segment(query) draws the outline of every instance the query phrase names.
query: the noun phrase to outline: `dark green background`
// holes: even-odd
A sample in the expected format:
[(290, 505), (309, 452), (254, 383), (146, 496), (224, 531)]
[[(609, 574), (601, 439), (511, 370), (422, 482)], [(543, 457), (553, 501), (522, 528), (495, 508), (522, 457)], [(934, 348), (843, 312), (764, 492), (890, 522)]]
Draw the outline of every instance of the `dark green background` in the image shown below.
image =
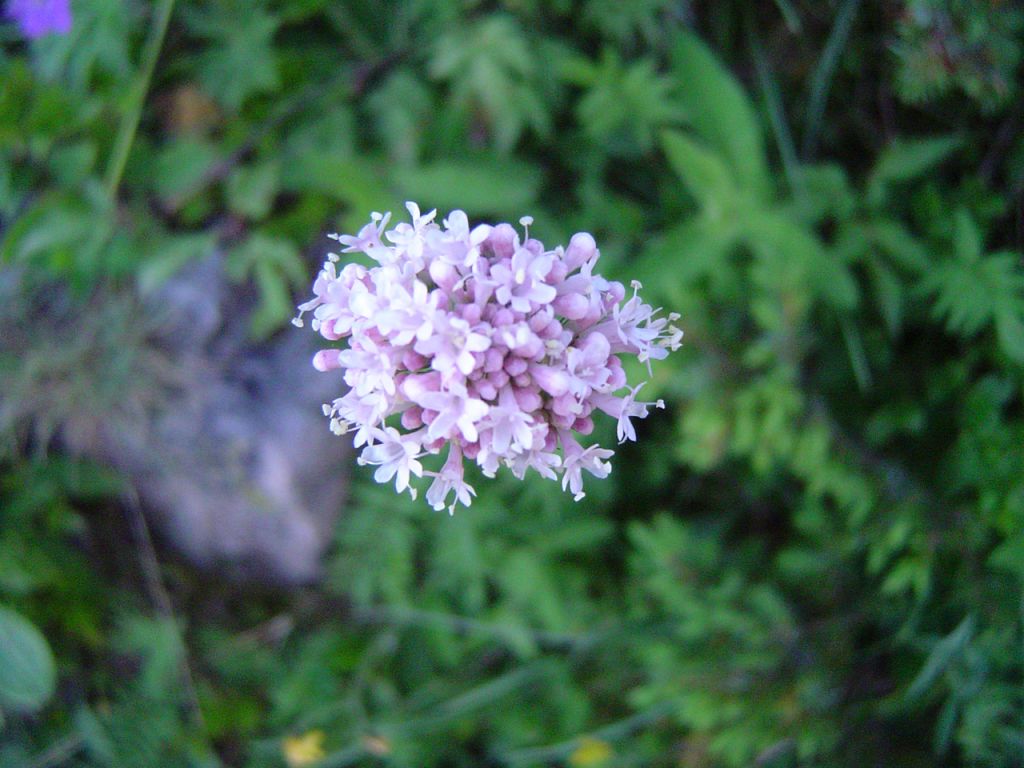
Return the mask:
[[(11, 24), (0, 32), (0, 274), (20, 270), (21, 289), (5, 296), (0, 348), (0, 603), (0, 631), (17, 637), (0, 650), (0, 764), (24, 766), (284, 766), (283, 739), (323, 731), (324, 766), (1019, 766), (1024, 764), (1024, 265), (1024, 115), (1020, 91), (1024, 12), (1009, 0), (694, 2), (587, 0), (328, 2), (324, 0), (82, 0), (71, 35), (25, 44)], [(604, 275), (644, 281), (648, 299), (682, 314), (685, 348), (657, 365), (644, 395), (667, 400), (577, 505), (549, 481), (480, 480), (475, 504), (450, 518), (374, 485), (361, 469), (335, 532), (322, 585), (289, 590), (226, 583), (195, 571), (167, 548), (143, 549), (120, 505), (125, 480), (107, 468), (62, 455), (51, 438), (79, 414), (110, 420), (148, 400), (145, 324), (137, 298), (213, 248), (224, 249), (229, 278), (258, 296), (253, 338), (300, 332), (286, 324), (328, 246), (324, 231), (354, 231), (373, 210), (396, 210), (408, 199), (490, 222), (534, 216), (533, 232), (552, 246), (585, 229), (598, 238)], [(58, 339), (34, 330), (40, 309), (50, 321), (76, 317), (74, 332)], [(144, 576), (155, 563), (165, 602)]]

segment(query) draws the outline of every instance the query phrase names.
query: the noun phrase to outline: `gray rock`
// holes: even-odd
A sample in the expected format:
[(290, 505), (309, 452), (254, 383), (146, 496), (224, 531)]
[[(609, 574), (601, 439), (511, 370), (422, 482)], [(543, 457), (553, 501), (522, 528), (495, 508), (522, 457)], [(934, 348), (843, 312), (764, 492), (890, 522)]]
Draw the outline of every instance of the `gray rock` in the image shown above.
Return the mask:
[(86, 431), (90, 439), (74, 447), (122, 469), (132, 481), (144, 511), (161, 534), (197, 565), (239, 578), (294, 585), (315, 580), (336, 519), (344, 502), (349, 454), (346, 441), (331, 434), (319, 406), (339, 395), (340, 378), (317, 372), (310, 364), (316, 343), (313, 333), (289, 327), (267, 343), (254, 345), (247, 340), (246, 300), (223, 279), (218, 256), (186, 269), (145, 299), (146, 313), (155, 318), (152, 336), (175, 370), (175, 383), (143, 417)]

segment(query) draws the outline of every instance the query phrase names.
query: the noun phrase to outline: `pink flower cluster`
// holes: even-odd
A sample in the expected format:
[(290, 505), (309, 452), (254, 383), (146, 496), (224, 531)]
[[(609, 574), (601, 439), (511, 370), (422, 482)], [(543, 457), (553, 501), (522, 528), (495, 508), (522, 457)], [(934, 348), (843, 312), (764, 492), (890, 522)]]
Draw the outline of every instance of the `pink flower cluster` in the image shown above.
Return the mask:
[[(390, 216), (378, 214), (355, 236), (336, 236), (345, 253), (362, 252), (377, 264), (369, 268), (352, 262), (338, 269), (338, 256), (332, 253), (313, 285), (314, 298), (300, 306), (295, 325), (303, 326), (302, 313), (313, 312), (312, 328), (329, 341), (348, 339), (345, 347), (320, 350), (312, 361), (319, 371), (343, 370), (348, 392), (323, 408), (335, 434), (354, 432), (354, 445), (362, 448), (358, 463), (376, 466), (375, 479), (417, 496), (410, 476), (434, 478), (425, 496), (436, 510), (469, 504), (476, 491), (464, 481), (463, 459), (475, 461), (489, 478), (504, 464), (520, 479), (530, 467), (547, 479), (559, 479), (577, 501), (584, 496), (582, 472), (607, 477), (613, 452), (594, 444), (584, 447), (577, 438), (592, 432), (595, 409), (617, 418), (619, 441), (637, 439), (631, 419), (646, 417), (653, 404), (636, 399), (642, 384), (629, 388), (621, 358), (633, 354), (642, 362), (662, 358), (681, 344), (682, 332), (672, 325), (677, 315), (662, 316), (639, 298), (635, 281), (630, 297), (621, 283), (606, 280), (593, 271), (600, 254), (591, 234), (575, 234), (567, 247), (550, 250), (527, 234), (523, 242), (511, 224), (471, 226), (464, 211), (453, 211), (439, 227), (433, 211), (422, 216), (414, 203), (406, 204), (412, 219), (385, 232)], [(420, 461), (424, 455), (440, 453), (447, 445), (449, 454), (439, 472), (426, 471)], [(527, 229), (532, 220), (527, 216), (519, 222)]]

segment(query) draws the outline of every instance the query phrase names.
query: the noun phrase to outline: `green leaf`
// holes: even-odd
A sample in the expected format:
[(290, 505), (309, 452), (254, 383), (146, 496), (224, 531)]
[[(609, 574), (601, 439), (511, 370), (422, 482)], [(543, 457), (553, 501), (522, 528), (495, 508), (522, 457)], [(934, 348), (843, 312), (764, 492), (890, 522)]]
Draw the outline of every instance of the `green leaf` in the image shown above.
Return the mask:
[(55, 148), (50, 157), (50, 166), (56, 179), (64, 186), (70, 187), (81, 183), (92, 170), (95, 163), (97, 152), (96, 145), (89, 141), (80, 141), (69, 145)]
[(1018, 533), (1006, 539), (994, 549), (988, 559), (988, 565), (996, 569), (1000, 569), (1013, 574), (1020, 579), (1024, 579), (1024, 536)]
[(271, 161), (236, 168), (227, 180), (225, 190), (229, 208), (239, 214), (255, 220), (263, 219), (270, 211), (274, 198), (278, 191), (280, 182), (280, 165)]
[(280, 21), (262, 9), (259, 3), (235, 1), (204, 4), (201, 11), (191, 9), (184, 16), (189, 26), (198, 34), (210, 42), (197, 57), (199, 76), (207, 92), (229, 109), (236, 110), (252, 95), (276, 89), (279, 84), (277, 53), (273, 45), (273, 39)]
[(966, 262), (975, 262), (981, 256), (983, 249), (982, 235), (977, 224), (966, 209), (961, 208), (956, 211), (954, 219), (953, 246), (956, 257)]
[(121, 652), (137, 655), (141, 663), (136, 685), (151, 699), (158, 699), (177, 688), (180, 665), (184, 652), (179, 631), (172, 618), (150, 618), (141, 616), (129, 615), (121, 621), (117, 633), (112, 639), (112, 644)]
[(289, 288), (302, 285), (306, 280), (305, 270), (298, 249), (290, 240), (261, 233), (255, 233), (247, 240), (233, 249), (228, 255), (225, 265), (226, 272), (232, 280), (239, 281), (251, 276), (255, 279), (260, 301), (251, 319), (251, 328), (254, 338), (263, 339), (283, 324), (293, 312)]
[(316, 191), (348, 204), (350, 209), (342, 219), (347, 230), (355, 231), (368, 220), (371, 212), (392, 210), (400, 201), (385, 185), (385, 176), (380, 166), (365, 159), (348, 157), (340, 153), (325, 154), (311, 151), (299, 153), (285, 161), (282, 170), (282, 187), (288, 191), (307, 192)]
[(761, 268), (758, 272), (767, 279), (766, 285), (788, 289), (798, 289), (802, 286), (812, 289), (815, 294), (837, 309), (849, 310), (856, 306), (859, 296), (858, 286), (849, 269), (830, 248), (825, 248), (814, 232), (784, 213), (753, 213), (744, 224), (748, 243), (753, 252), (758, 255)]
[(740, 282), (739, 272), (728, 256), (738, 240), (739, 230), (735, 223), (729, 219), (713, 220), (707, 217), (696, 217), (686, 221), (653, 238), (645, 247), (639, 259), (633, 260), (629, 266), (629, 278), (641, 280), (647, 291), (680, 312), (688, 297), (700, 296), (701, 301), (706, 294), (725, 300), (734, 294)]
[(103, 765), (110, 766), (116, 766), (118, 761), (115, 745), (104, 725), (93, 711), (83, 706), (75, 713), (74, 720), (75, 728), (83, 743), (86, 750)]
[(348, 159), (354, 158), (359, 154), (356, 144), (356, 119), (347, 104), (335, 104), (327, 113), (315, 118), (307, 118), (286, 134), (281, 152), (285, 172), (293, 159), (316, 157), (324, 158), (333, 157)]
[(1023, 305), (1015, 310), (1011, 307), (1002, 307), (996, 312), (995, 319), (997, 338), (1001, 348), (1006, 355), (1018, 363), (1024, 363), (1024, 318), (1022, 318)]
[(124, 274), (134, 263), (136, 253), (126, 232), (117, 230), (111, 201), (92, 187), (86, 187), (86, 195), (44, 194), (7, 229), (0, 244), (0, 260), (32, 265), (66, 279), (78, 290), (90, 288), (97, 278), (105, 274)]
[(251, 318), (251, 328), (252, 336), (257, 339), (264, 339), (283, 324), (295, 311), (290, 299), (287, 284), (270, 264), (260, 263), (255, 266), (255, 277), (260, 299), (259, 303)]
[(195, 138), (185, 138), (174, 141), (164, 148), (157, 157), (153, 172), (153, 183), (155, 192), (167, 202), (184, 203), (192, 193), (197, 192), (205, 174), (217, 159), (218, 155), (216, 148), (208, 141)]
[(845, 170), (839, 165), (811, 165), (798, 167), (800, 183), (804, 192), (796, 202), (800, 207), (802, 216), (811, 221), (817, 222), (830, 217), (842, 221), (848, 220), (853, 214), (858, 202), (857, 195), (851, 187)]
[(722, 157), (708, 147), (677, 130), (666, 130), (661, 133), (662, 146), (670, 165), (694, 197), (706, 211), (718, 216), (732, 208), (737, 195), (733, 177)]
[(0, 606), (0, 708), (19, 713), (32, 713), (44, 706), (54, 692), (56, 681), (56, 668), (52, 653), (42, 633), (30, 622), (12, 610)]
[(892, 270), (878, 259), (872, 259), (868, 265), (871, 278), (873, 284), (875, 299), (882, 317), (891, 336), (895, 337), (899, 332), (902, 326), (903, 306), (903, 289), (901, 283)]
[(867, 185), (868, 202), (874, 206), (882, 205), (889, 184), (909, 181), (919, 178), (944, 160), (961, 145), (961, 141), (958, 137), (948, 136), (929, 139), (908, 140), (896, 139), (881, 154), (875, 166)]
[(691, 125), (704, 140), (717, 149), (728, 159), (739, 187), (751, 189), (755, 197), (766, 198), (770, 185), (761, 126), (753, 107), (739, 83), (700, 39), (691, 33), (682, 33), (672, 53), (672, 65), (679, 83), (679, 97)]
[(101, 73), (118, 84), (134, 72), (129, 55), (130, 32), (137, 23), (134, 5), (122, 0), (91, 0), (87, 3), (75, 4), (73, 27), (68, 35), (47, 35), (33, 42), (36, 64), (43, 77), (50, 80), (65, 80), (76, 90), (85, 89), (97, 74)]
[(683, 111), (675, 102), (672, 95), (672, 79), (659, 74), (652, 60), (644, 59), (625, 65), (614, 49), (604, 48), (600, 63), (593, 64), (582, 58), (566, 59), (561, 68), (563, 79), (588, 87), (577, 106), (578, 120), (583, 130), (610, 152), (620, 146), (627, 154), (648, 151), (653, 143), (655, 132), (661, 126), (679, 123), (683, 117)]
[(867, 229), (867, 236), (876, 244), (878, 248), (891, 258), (900, 266), (913, 272), (924, 272), (932, 265), (927, 249), (904, 225), (894, 220), (884, 219), (874, 219)]
[(146, 294), (151, 292), (168, 280), (189, 262), (211, 254), (216, 244), (216, 235), (212, 233), (192, 233), (182, 235), (168, 236), (161, 239), (139, 268), (136, 275), (136, 282), (141, 293)]
[(417, 201), (426, 210), (436, 207), (443, 213), (458, 207), (470, 215), (500, 215), (517, 216), (535, 206), (540, 188), (541, 174), (535, 167), (521, 161), (499, 158), (481, 157), (476, 159), (444, 161), (404, 170), (397, 174), (395, 180), (404, 198)]
[(388, 150), (388, 155), (404, 165), (412, 164), (419, 157), (425, 131), (433, 116), (431, 93), (425, 84), (409, 69), (400, 69), (390, 77), (368, 97), (367, 104), (375, 119), (377, 131)]
[(1005, 342), (1007, 353), (1015, 357), (1019, 330), (1015, 327), (1024, 311), (1024, 272), (1020, 269), (1019, 255), (1011, 252), (1001, 252), (971, 261), (962, 259), (948, 260), (937, 265), (928, 273), (922, 282), (923, 290), (936, 295), (933, 313), (939, 317), (945, 317), (947, 329), (971, 337), (994, 319)]
[(461, 107), (477, 111), (490, 127), (497, 148), (504, 152), (512, 148), (526, 129), (531, 128), (543, 136), (550, 130), (550, 117), (540, 97), (540, 78), (544, 76), (537, 68), (538, 58), (517, 19), (506, 14), (492, 14), (467, 24), (453, 24), (448, 32), (439, 38), (434, 48), (429, 68), (432, 77), (451, 81), (452, 100)]
[(917, 676), (908, 688), (905, 694), (905, 700), (912, 701), (919, 698), (925, 693), (962, 653), (974, 635), (975, 621), (973, 615), (968, 615), (951, 633), (936, 643)]
[(57, 248), (69, 248), (85, 239), (90, 231), (91, 213), (78, 199), (68, 196), (52, 194), (42, 197), (7, 229), (0, 244), (0, 262), (30, 263), (47, 255)]

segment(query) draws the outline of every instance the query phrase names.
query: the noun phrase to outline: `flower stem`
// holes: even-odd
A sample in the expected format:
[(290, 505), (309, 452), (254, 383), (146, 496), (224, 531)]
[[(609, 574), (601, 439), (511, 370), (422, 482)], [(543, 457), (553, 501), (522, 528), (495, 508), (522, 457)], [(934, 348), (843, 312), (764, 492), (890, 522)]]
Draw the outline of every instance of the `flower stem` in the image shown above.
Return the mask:
[(174, 5), (174, 0), (160, 0), (152, 17), (149, 31), (142, 54), (142, 64), (119, 126), (105, 176), (105, 186), (108, 196), (112, 199), (116, 197), (129, 153), (136, 133), (145, 99)]

